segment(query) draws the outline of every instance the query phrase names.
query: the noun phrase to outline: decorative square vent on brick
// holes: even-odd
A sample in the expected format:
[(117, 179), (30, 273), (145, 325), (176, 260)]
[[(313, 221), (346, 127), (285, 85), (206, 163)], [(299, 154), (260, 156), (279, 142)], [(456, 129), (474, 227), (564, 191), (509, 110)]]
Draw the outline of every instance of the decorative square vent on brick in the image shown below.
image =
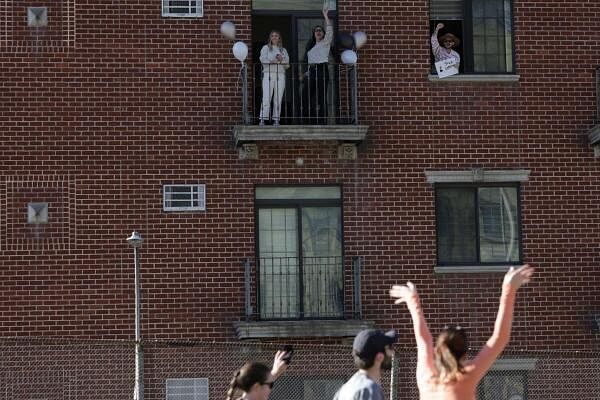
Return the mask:
[(27, 220), (29, 224), (36, 224), (34, 225), (44, 224), (48, 223), (48, 203), (36, 202), (29, 202), (28, 205), (28, 215)]
[(48, 24), (48, 16), (47, 7), (28, 7), (27, 12), (27, 21), (29, 27), (46, 27)]

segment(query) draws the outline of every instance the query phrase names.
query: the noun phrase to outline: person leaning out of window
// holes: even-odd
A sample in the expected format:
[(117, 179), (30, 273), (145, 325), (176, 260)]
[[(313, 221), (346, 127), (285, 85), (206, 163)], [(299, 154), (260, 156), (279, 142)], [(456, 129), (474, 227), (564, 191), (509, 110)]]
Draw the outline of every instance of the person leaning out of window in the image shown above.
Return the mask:
[(449, 32), (443, 35), (438, 39), (438, 32), (445, 27), (443, 23), (438, 23), (431, 37), (431, 45), (433, 54), (436, 62), (451, 59), (455, 59), (455, 67), (459, 70), (460, 60), (460, 55), (453, 49), (460, 45), (460, 40), (453, 34)]

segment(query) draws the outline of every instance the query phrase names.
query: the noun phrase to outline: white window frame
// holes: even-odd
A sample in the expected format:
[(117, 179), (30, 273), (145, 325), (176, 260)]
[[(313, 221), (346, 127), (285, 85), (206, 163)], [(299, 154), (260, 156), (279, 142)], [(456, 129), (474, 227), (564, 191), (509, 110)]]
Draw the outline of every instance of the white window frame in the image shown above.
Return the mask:
[[(178, 17), (182, 18), (191, 17), (203, 17), (203, 0), (162, 0), (162, 17)], [(171, 9), (178, 8), (184, 8), (187, 6), (178, 6), (170, 5), (170, 3), (175, 1), (179, 2), (183, 1), (187, 1), (188, 4), (187, 7), (189, 9), (195, 8), (196, 12), (182, 13), (178, 13), (170, 12)], [(191, 6), (192, 1), (196, 3), (196, 6)]]
[[(165, 184), (163, 187), (163, 210), (167, 212), (194, 211), (206, 211), (206, 186), (203, 184)], [(174, 193), (183, 194), (188, 193), (188, 191), (177, 191), (167, 190), (170, 188), (181, 188), (184, 187), (189, 189), (189, 204), (189, 206), (172, 206), (172, 198), (169, 198), (169, 195)]]

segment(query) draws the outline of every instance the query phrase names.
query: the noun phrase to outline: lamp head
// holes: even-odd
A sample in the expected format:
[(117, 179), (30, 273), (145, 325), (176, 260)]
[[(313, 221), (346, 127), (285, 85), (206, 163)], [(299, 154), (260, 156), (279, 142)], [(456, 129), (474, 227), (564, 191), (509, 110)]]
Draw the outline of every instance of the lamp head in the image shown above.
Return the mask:
[(143, 239), (140, 234), (136, 231), (135, 231), (126, 239), (130, 246), (137, 248), (141, 247), (142, 243), (143, 243)]

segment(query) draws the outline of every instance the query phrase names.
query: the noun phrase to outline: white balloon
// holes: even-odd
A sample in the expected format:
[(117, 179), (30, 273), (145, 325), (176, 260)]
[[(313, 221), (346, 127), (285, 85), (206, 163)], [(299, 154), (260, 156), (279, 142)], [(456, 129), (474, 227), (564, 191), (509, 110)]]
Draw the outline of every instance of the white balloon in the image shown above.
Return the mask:
[(244, 42), (238, 41), (233, 46), (232, 50), (235, 57), (237, 59), (241, 62), (244, 62), (248, 54), (248, 48), (246, 44)]
[(360, 31), (356, 31), (358, 32), (353, 33), (354, 41), (355, 41), (355, 45), (357, 49), (361, 48), (366, 42), (367, 40), (367, 36), (364, 32)]
[(231, 40), (235, 39), (236, 31), (235, 25), (231, 22), (229, 21), (225, 21), (221, 24), (220, 31), (227, 39), (231, 39)]
[(354, 51), (350, 50), (344, 50), (341, 55), (341, 59), (344, 64), (356, 64), (357, 60), (357, 55)]

